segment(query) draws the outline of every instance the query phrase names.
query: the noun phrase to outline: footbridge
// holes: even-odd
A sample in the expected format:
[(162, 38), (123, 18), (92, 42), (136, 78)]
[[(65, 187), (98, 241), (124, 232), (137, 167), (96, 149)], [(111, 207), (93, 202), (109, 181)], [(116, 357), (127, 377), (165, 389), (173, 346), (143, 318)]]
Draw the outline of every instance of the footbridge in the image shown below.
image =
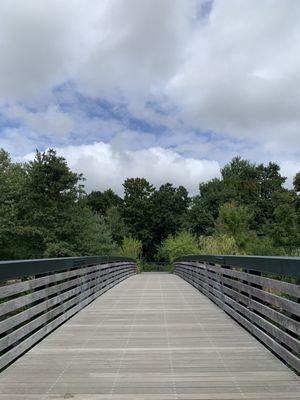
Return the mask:
[(81, 400), (112, 399), (116, 400), (227, 399), (300, 399), (300, 338), (300, 258), (220, 256), (190, 256), (174, 260), (173, 273), (155, 272), (137, 274), (134, 260), (115, 257), (92, 257), (0, 262), (0, 315), (0, 400), (68, 399)]

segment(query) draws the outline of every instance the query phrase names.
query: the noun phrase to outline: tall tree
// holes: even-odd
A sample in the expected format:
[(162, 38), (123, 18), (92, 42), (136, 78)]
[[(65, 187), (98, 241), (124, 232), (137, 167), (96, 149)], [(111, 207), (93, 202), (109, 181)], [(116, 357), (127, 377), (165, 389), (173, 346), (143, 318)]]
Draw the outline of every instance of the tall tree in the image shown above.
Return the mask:
[(289, 192), (282, 187), (286, 179), (286, 178), (281, 176), (280, 171), (280, 167), (275, 163), (270, 163), (266, 166), (262, 164), (257, 166), (258, 175), (258, 179), (260, 190), (258, 194), (256, 199), (253, 204), (254, 216), (252, 222), (252, 227), (258, 231), (263, 233), (263, 229), (266, 224), (272, 223), (274, 214), (274, 211), (278, 204), (278, 198), (277, 194), (280, 192)]
[(89, 194), (87, 196), (87, 202), (93, 212), (97, 213), (101, 215), (105, 215), (106, 214), (108, 209), (112, 207), (121, 207), (122, 205), (122, 200), (112, 189), (108, 189), (103, 192), (99, 191), (93, 191)]
[(75, 204), (83, 196), (83, 188), (81, 184), (82, 176), (75, 173), (70, 170), (64, 158), (58, 156), (54, 150), (51, 149), (42, 153), (37, 151), (35, 159), (26, 165), (27, 178), (25, 188), (25, 197), (23, 205), (23, 214), (26, 225), (31, 225), (41, 232), (44, 238), (45, 244), (63, 240), (65, 226), (66, 226), (73, 214)]
[(115, 247), (111, 237), (111, 234), (104, 221), (93, 214), (86, 204), (82, 175), (72, 172), (69, 168), (65, 159), (59, 156), (51, 149), (43, 153), (37, 152), (34, 160), (25, 165), (25, 169), (27, 178), (24, 187), (24, 196), (21, 209), (22, 213), (23, 224), (29, 228), (41, 238), (36, 256), (40, 257), (47, 256), (63, 256), (97, 254), (112, 251)]
[(119, 245), (121, 245), (123, 238), (129, 236), (129, 230), (125, 223), (121, 210), (117, 207), (113, 206), (106, 210), (105, 221), (111, 233), (113, 240)]
[(293, 182), (294, 188), (296, 192), (300, 192), (300, 172), (298, 172), (295, 176), (293, 180)]
[(153, 193), (152, 197), (153, 213), (153, 239), (155, 244), (157, 245), (170, 234), (174, 234), (181, 229), (187, 212), (190, 201), (187, 190), (183, 186), (175, 187), (170, 183), (166, 183)]
[(9, 154), (0, 148), (0, 258), (5, 259), (28, 258), (35, 254), (39, 241), (43, 239), (34, 231), (30, 229), (23, 223), (22, 218), (21, 206), (24, 201), (24, 185), (27, 178), (23, 165), (11, 162)]
[(193, 234), (198, 236), (205, 235), (209, 235), (213, 233), (214, 229), (214, 219), (210, 211), (205, 206), (203, 200), (201, 196), (194, 196), (191, 201), (191, 206), (188, 210), (185, 218), (183, 223), (183, 227), (187, 230), (191, 230)]
[(124, 198), (123, 215), (125, 223), (128, 227), (131, 235), (143, 243), (143, 253), (152, 256), (154, 248), (152, 240), (153, 212), (153, 207), (152, 196), (155, 189), (145, 178), (127, 178), (123, 184), (124, 190)]
[(224, 189), (225, 194), (229, 201), (234, 201), (240, 204), (248, 205), (254, 203), (258, 195), (260, 190), (259, 181), (258, 177), (259, 175), (256, 165), (251, 163), (247, 160), (244, 160), (239, 157), (235, 157), (226, 165), (224, 167), (221, 171), (223, 181)]

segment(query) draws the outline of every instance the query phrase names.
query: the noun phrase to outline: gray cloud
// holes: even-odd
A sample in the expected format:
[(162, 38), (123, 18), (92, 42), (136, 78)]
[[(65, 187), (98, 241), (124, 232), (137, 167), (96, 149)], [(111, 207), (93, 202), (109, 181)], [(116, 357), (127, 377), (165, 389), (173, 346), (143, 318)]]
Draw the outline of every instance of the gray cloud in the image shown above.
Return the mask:
[[(80, 155), (86, 143), (105, 141), (116, 154), (141, 156), (148, 162), (148, 169), (152, 168), (154, 158), (152, 148), (160, 148), (167, 153), (169, 147), (184, 160), (211, 159), (223, 163), (236, 154), (259, 161), (274, 160), (286, 166), (290, 175), (300, 156), (300, 93), (298, 89), (300, 81), (300, 4), (298, 0), (216, 0), (212, 2), (205, 0), (167, 0), (154, 2), (150, 0), (115, 0), (107, 1), (89, 0), (89, 5), (83, 0), (1, 0), (0, 5), (0, 101), (8, 117), (18, 120), (23, 125), (19, 128), (3, 128), (1, 143), (11, 150), (16, 137), (27, 150), (33, 142), (40, 143), (38, 137), (49, 138), (49, 143), (67, 147), (70, 134), (75, 131)], [(150, 123), (166, 125), (166, 132), (160, 134), (140, 132), (138, 126), (135, 132), (116, 120), (92, 119), (80, 112), (63, 111), (57, 103), (53, 89), (70, 81), (78, 91), (85, 95), (126, 103), (131, 114)], [(150, 101), (159, 105), (165, 112), (160, 112), (146, 105)], [(214, 135), (208, 140), (202, 131), (214, 131)], [(80, 158), (85, 169), (85, 158)], [(70, 96), (67, 92), (60, 95)]]

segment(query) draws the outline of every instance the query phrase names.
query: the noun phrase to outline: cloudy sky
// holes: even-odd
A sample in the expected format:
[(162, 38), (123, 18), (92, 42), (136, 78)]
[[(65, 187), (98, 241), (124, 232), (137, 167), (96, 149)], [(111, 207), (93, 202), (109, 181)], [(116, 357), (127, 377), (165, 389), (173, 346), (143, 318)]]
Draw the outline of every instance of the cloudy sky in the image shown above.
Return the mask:
[(123, 180), (127, 177), (144, 176), (156, 185), (169, 181), (184, 185), (194, 193), (200, 182), (218, 176), (220, 167), (234, 156), (238, 155), (256, 162), (276, 161), (280, 164), (283, 172), (290, 180), (300, 167), (300, 0), (30, 0), (0, 0), (0, 146), (10, 152), (15, 159), (28, 159), (36, 148), (42, 150), (52, 147), (67, 159), (71, 167), (87, 176), (87, 189), (105, 189), (110, 186), (121, 193)]

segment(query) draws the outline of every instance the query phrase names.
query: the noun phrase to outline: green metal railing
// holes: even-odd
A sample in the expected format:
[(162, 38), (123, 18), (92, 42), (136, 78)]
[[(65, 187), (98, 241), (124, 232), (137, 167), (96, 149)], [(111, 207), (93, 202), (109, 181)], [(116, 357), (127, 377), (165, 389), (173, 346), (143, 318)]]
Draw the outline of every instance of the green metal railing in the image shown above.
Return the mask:
[(48, 259), (7, 261), (0, 262), (0, 370), (7, 366), (51, 332), (91, 302), (114, 286), (136, 273), (135, 260), (123, 257), (97, 256), (95, 257), (79, 257)]
[(0, 282), (24, 277), (56, 272), (66, 270), (85, 267), (91, 265), (102, 264), (116, 262), (124, 262), (126, 261), (135, 263), (135, 260), (131, 258), (116, 256), (87, 256), (83, 257), (64, 257), (60, 258), (38, 259), (4, 261), (0, 261)]
[(275, 354), (296, 371), (300, 373), (300, 271), (300, 257), (274, 257), (207, 255), (193, 255), (177, 258), (174, 262), (174, 273), (188, 282), (210, 299), (263, 343)]
[(240, 268), (265, 273), (269, 273), (284, 276), (295, 278), (300, 278), (300, 257), (280, 257), (258, 256), (245, 256), (223, 255), (190, 255), (176, 258), (173, 262), (181, 262), (188, 261), (203, 262), (220, 265), (224, 267)]

